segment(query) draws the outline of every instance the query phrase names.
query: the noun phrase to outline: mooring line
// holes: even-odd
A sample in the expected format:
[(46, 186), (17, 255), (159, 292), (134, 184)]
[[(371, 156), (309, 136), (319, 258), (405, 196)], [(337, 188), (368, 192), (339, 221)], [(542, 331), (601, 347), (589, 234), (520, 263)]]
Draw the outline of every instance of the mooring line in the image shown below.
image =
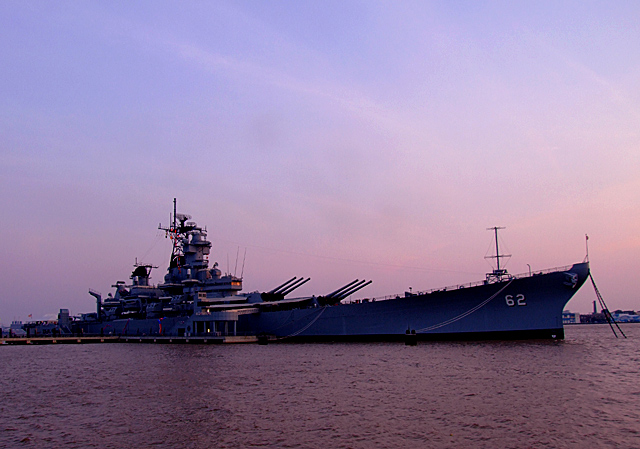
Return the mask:
[(597, 298), (603, 310), (605, 317), (613, 332), (617, 339), (619, 338), (613, 326), (614, 323), (624, 338), (628, 338), (626, 336), (610, 312), (596, 285), (590, 270), (589, 272), (589, 276), (591, 280), (593, 286), (596, 293)]
[(416, 329), (416, 333), (427, 332), (453, 323), (462, 319), (478, 310), (483, 307), (487, 304), (503, 291), (512, 283), (514, 279), (511, 279), (508, 283), (493, 295), (481, 303), (471, 309), (455, 317), (435, 325), (417, 330)]
[(295, 332), (286, 336), (276, 338), (276, 340), (280, 340), (297, 336), (298, 335), (306, 330), (314, 324), (320, 317), (324, 312), (328, 306), (325, 306), (321, 308), (321, 309), (314, 319), (309, 323), (302, 328)]

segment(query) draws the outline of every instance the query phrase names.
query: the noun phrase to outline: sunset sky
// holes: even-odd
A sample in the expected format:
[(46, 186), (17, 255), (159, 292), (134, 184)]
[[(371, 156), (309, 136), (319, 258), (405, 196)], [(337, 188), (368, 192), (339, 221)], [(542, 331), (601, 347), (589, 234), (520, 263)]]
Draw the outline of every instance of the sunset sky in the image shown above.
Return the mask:
[[(172, 248), (157, 224), (168, 224), (174, 196), (179, 210), (207, 228), (221, 269), (244, 276), (245, 291), (270, 290), (293, 276), (312, 277), (296, 294), (325, 294), (356, 278), (374, 280), (360, 296), (380, 296), (481, 280), (491, 268), (484, 257), (491, 249), (491, 226), (504, 226), (500, 240), (511, 257), (506, 268), (513, 274), (582, 262), (588, 233), (592, 273), (610, 309), (640, 309), (639, 279), (640, 245), (640, 2), (568, 1), (235, 1), (231, 2), (85, 1), (32, 2), (0, 1), (0, 226), (4, 234), (0, 267), (0, 322), (54, 317), (62, 306), (75, 314), (95, 310), (89, 287), (106, 295), (117, 280), (128, 281), (134, 261), (157, 264), (151, 281), (161, 283)], [(566, 306), (572, 311), (589, 312), (596, 294), (587, 284)]]

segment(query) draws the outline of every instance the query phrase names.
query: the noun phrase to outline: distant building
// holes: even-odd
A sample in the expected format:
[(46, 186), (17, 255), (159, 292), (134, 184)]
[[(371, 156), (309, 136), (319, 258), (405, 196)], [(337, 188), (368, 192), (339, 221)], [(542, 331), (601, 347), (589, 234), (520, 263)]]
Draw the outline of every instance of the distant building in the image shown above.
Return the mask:
[(562, 314), (562, 318), (563, 324), (577, 324), (581, 323), (581, 318), (579, 313), (572, 312), (568, 310), (564, 310)]
[(636, 323), (640, 322), (640, 315), (636, 312), (632, 310), (625, 311), (617, 310), (612, 313), (612, 315), (615, 321), (623, 323), (625, 322), (630, 323)]
[(12, 322), (9, 329), (9, 335), (7, 336), (19, 337), (26, 336), (26, 333), (23, 328), (23, 324), (22, 321), (12, 321)]
[[(611, 318), (616, 322), (623, 323), (640, 323), (640, 315), (638, 312), (631, 310), (617, 310), (610, 313)], [(608, 322), (605, 309), (597, 313), (594, 309), (594, 313), (580, 315), (580, 323), (589, 324), (607, 323)]]

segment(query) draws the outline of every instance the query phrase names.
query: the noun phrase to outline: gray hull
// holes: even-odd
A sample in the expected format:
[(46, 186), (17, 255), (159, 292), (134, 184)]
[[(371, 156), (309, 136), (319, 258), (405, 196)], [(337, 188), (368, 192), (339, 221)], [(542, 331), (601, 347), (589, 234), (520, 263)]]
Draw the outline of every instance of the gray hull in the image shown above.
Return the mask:
[(566, 304), (586, 280), (589, 272), (588, 263), (580, 263), (559, 271), (483, 284), (470, 287), (445, 290), (387, 300), (318, 307), (287, 308), (283, 310), (266, 310), (258, 306), (238, 312), (228, 311), (218, 316), (214, 314), (140, 319), (135, 318), (83, 323), (82, 333), (103, 335), (154, 336), (261, 335), (272, 341), (385, 341), (402, 340), (414, 333), (417, 340), (455, 340), (488, 339), (563, 338), (562, 312)]
[(309, 341), (346, 340), (403, 340), (408, 332), (415, 331), (416, 338), (421, 340), (434, 339), (549, 338), (563, 338), (562, 312), (565, 305), (585, 281), (589, 271), (588, 263), (580, 263), (562, 271), (508, 280), (501, 282), (382, 301), (282, 311), (264, 312), (246, 317), (248, 328), (276, 339)]

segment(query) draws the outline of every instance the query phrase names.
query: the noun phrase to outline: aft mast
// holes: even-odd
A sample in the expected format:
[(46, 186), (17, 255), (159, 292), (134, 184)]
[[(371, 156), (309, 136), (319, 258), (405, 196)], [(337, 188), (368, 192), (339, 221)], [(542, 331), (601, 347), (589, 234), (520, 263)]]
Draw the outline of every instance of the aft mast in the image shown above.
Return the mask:
[(496, 269), (493, 270), (492, 273), (487, 273), (486, 278), (488, 282), (496, 282), (500, 281), (504, 278), (509, 276), (505, 268), (501, 268), (500, 263), (500, 258), (508, 258), (512, 256), (509, 254), (500, 254), (499, 247), (498, 230), (506, 228), (504, 227), (496, 227), (487, 228), (487, 230), (494, 231), (495, 239), (495, 248), (496, 252), (495, 255), (485, 256), (485, 259), (496, 259)]

